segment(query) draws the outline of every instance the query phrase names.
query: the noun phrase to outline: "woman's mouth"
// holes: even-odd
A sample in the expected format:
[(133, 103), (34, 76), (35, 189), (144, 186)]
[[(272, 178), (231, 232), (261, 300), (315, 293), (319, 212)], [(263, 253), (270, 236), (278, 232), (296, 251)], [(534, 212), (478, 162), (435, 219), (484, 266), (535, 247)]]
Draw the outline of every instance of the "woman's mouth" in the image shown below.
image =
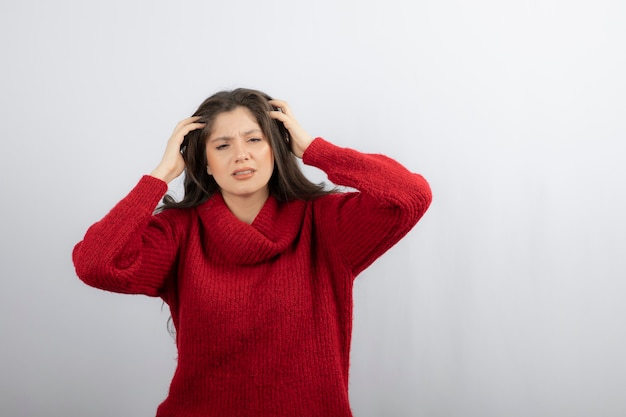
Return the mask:
[(250, 176), (256, 172), (256, 170), (252, 169), (240, 169), (242, 170), (237, 170), (232, 173), (233, 176), (237, 178), (242, 178), (240, 179), (246, 178)]

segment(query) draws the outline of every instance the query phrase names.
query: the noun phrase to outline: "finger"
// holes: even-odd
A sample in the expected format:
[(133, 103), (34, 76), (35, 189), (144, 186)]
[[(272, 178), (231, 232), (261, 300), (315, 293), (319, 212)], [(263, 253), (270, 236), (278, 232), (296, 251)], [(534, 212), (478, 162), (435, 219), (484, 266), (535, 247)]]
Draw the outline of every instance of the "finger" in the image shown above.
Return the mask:
[(199, 120), (201, 116), (194, 116), (182, 120), (178, 122), (174, 129), (174, 133), (177, 133), (191, 125), (197, 124), (197, 120)]
[(205, 127), (206, 125), (206, 123), (191, 123), (184, 126), (183, 125), (183, 130), (185, 130), (188, 132), (201, 128)]
[(269, 103), (275, 107), (279, 108), (281, 111), (291, 117), (293, 117), (293, 115), (291, 111), (291, 109), (286, 101), (277, 99), (271, 99), (273, 100), (269, 100)]
[(178, 122), (176, 126), (177, 127), (183, 126), (194, 122), (201, 118), (199, 117), (201, 116), (193, 116), (184, 119)]
[(286, 115), (283, 111), (278, 110), (274, 110), (272, 111), (268, 111), (268, 113), (272, 118), (280, 121), (284, 123), (289, 121), (290, 117)]
[(177, 136), (181, 136), (182, 135), (183, 137), (189, 133), (190, 132), (194, 130), (200, 129), (206, 126), (206, 124), (204, 123), (191, 122), (191, 123), (180, 126), (179, 125), (175, 131), (175, 135)]

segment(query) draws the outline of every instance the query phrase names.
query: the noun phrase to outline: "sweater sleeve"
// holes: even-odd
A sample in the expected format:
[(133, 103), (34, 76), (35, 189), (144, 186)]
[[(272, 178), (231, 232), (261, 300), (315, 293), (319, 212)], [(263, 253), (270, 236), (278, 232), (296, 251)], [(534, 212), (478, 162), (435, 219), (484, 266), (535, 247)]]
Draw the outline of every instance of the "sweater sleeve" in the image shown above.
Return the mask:
[(431, 190), (427, 182), (421, 175), (413, 173), (391, 158), (377, 154), (365, 154), (351, 149), (338, 147), (320, 138), (316, 138), (307, 149), (303, 156), (303, 162), (323, 170), (333, 184), (354, 188), (356, 192), (340, 193), (327, 196), (321, 208), (321, 221), (329, 231), (334, 249), (349, 269), (356, 275), (361, 272), (395, 244), (411, 230), (429, 207), (432, 199)]
[[(154, 209), (167, 190), (167, 184), (161, 180), (145, 175), (130, 193), (123, 199), (103, 218), (88, 229), (82, 241), (75, 245), (72, 256), (77, 276), (87, 284), (94, 287), (114, 292), (155, 296), (162, 296), (167, 286), (169, 279), (173, 276), (177, 251), (177, 239), (169, 221), (164, 220), (166, 216), (153, 216)], [(169, 210), (161, 214), (167, 214), (176, 210)]]

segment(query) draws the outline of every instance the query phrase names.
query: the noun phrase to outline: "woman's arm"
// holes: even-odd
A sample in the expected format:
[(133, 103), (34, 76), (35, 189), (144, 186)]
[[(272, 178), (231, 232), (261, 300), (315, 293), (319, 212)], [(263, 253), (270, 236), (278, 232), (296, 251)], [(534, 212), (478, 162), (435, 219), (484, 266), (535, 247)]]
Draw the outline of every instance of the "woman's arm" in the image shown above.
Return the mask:
[(167, 183), (150, 176), (144, 176), (130, 193), (123, 199), (101, 220), (90, 227), (85, 234), (84, 239), (75, 246), (72, 257), (78, 277), (90, 286), (114, 292), (142, 294), (153, 296), (162, 295), (175, 272), (175, 264), (178, 248), (177, 228), (172, 227), (174, 210), (165, 212), (158, 216), (153, 216), (153, 211), (167, 189)]
[(280, 110), (270, 112), (270, 116), (282, 122), (290, 133), (292, 152), (306, 164), (322, 169), (327, 174), (330, 181), (337, 185), (347, 186), (358, 190), (358, 192), (332, 195), (324, 198), (323, 204), (319, 204), (319, 227), (328, 231), (328, 238), (344, 263), (355, 274), (359, 273), (406, 235), (423, 215), (429, 206), (432, 199), (430, 187), (421, 175), (412, 173), (397, 162), (383, 155), (364, 154), (351, 149), (337, 147), (319, 138), (314, 140), (298, 123), (287, 103), (281, 100), (273, 100), (269, 102)]
[(326, 229), (331, 237), (334, 249), (350, 270), (357, 275), (395, 244), (411, 230), (429, 207), (432, 197), (429, 185), (422, 176), (411, 172), (394, 160), (383, 155), (361, 153), (351, 149), (338, 147), (320, 138), (316, 138), (304, 153), (303, 162), (323, 170), (334, 184), (353, 188), (359, 191), (330, 195), (318, 204), (320, 225)]
[(153, 216), (153, 211), (167, 190), (167, 183), (181, 174), (185, 165), (180, 149), (185, 136), (191, 131), (204, 127), (204, 123), (197, 123), (198, 117), (190, 117), (178, 123), (168, 141), (161, 161), (149, 176), (144, 176), (133, 190), (122, 200), (100, 221), (89, 228), (83, 240), (76, 245), (73, 252), (73, 259), (78, 276), (89, 285), (110, 291), (126, 293), (139, 293), (154, 296), (161, 295), (174, 273), (179, 237), (176, 235), (181, 228), (172, 226), (182, 219), (180, 211), (169, 210), (158, 216)]

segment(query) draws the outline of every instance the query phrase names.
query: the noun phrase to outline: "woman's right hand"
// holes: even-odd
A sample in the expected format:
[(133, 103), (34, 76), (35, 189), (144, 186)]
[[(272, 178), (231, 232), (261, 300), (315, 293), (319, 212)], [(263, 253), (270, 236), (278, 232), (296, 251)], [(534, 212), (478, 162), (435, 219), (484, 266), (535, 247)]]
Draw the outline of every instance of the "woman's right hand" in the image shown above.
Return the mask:
[(205, 123), (198, 123), (199, 115), (181, 120), (176, 126), (168, 142), (162, 159), (158, 166), (152, 171), (150, 175), (169, 183), (183, 172), (185, 165), (180, 148), (186, 135), (190, 132), (204, 127)]

